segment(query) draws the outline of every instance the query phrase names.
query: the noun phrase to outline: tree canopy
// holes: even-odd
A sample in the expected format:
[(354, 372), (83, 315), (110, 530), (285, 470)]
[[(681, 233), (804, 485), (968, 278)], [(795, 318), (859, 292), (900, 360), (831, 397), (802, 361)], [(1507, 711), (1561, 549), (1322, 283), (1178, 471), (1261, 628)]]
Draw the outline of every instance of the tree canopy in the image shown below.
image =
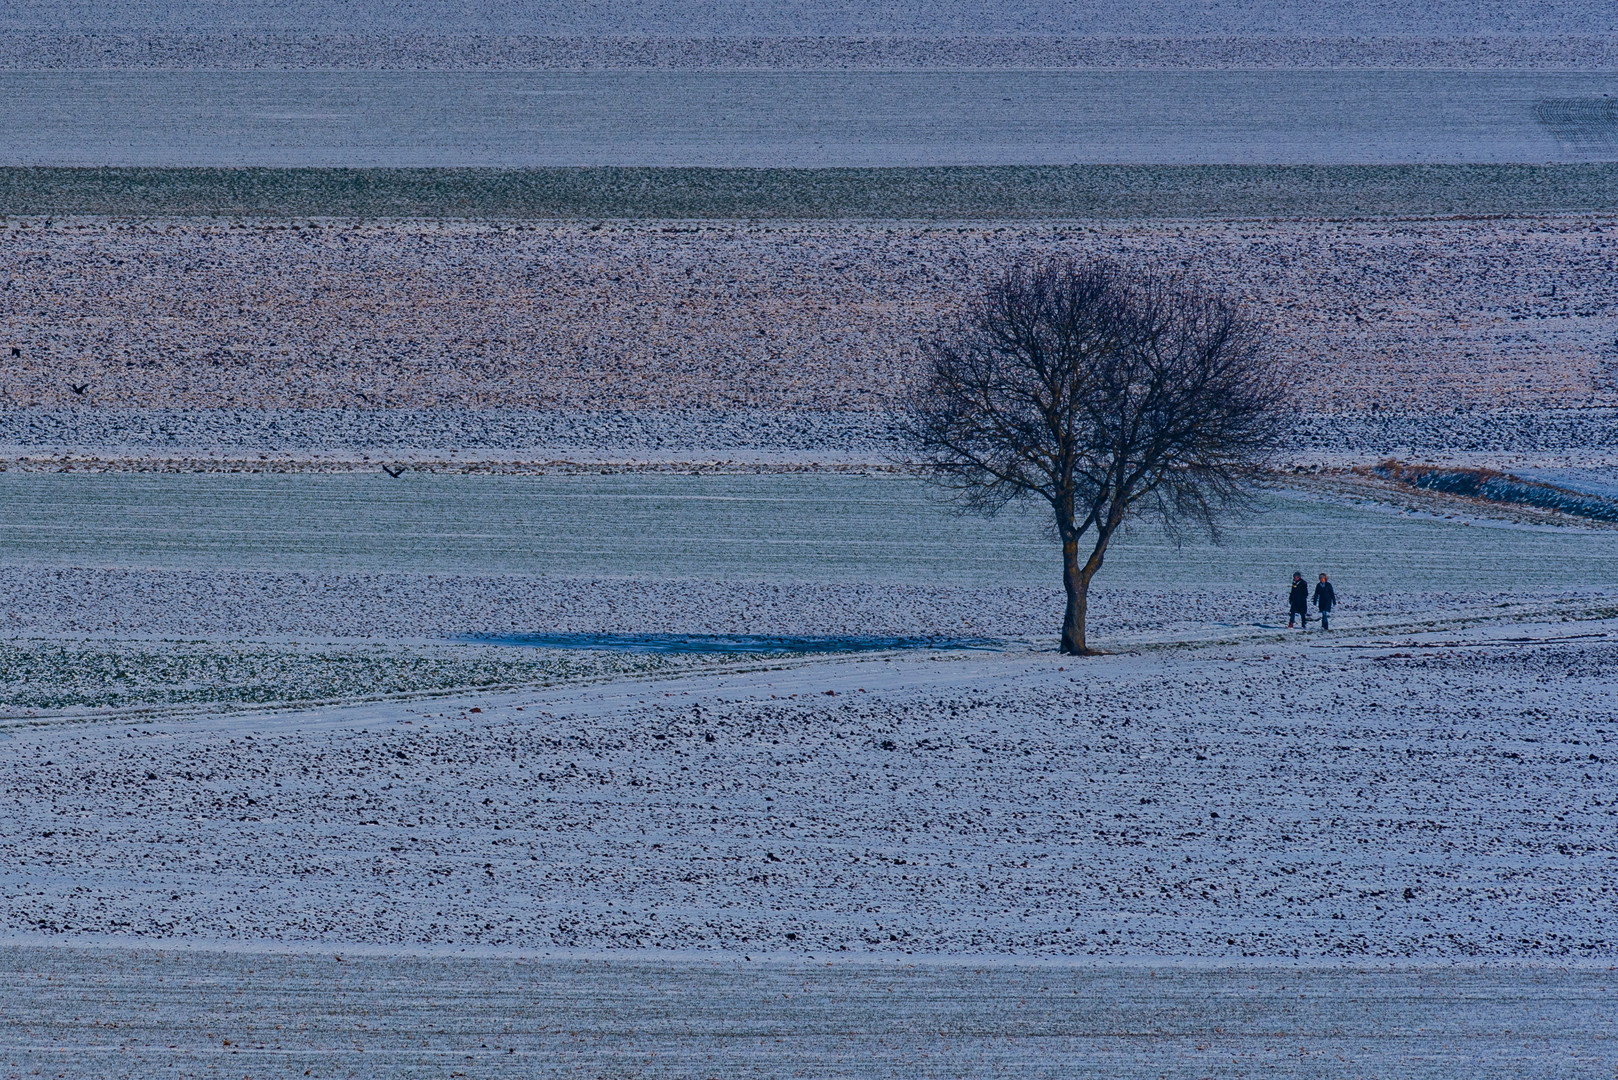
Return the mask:
[[(1149, 274), (1110, 261), (1015, 263), (990, 279), (957, 326), (928, 344), (926, 371), (911, 400), (911, 433), (927, 476), (973, 507), (992, 514), (1015, 498), (1036, 497), (1052, 506), (1062, 547), (1067, 606), (1060, 643), (1063, 653), (1089, 654), (1084, 631), (1088, 587), (1118, 529), (1133, 517), (1153, 517), (1173, 531), (1193, 524), (1216, 532), (1220, 515), (1242, 504), (1249, 484), (1286, 431), (1284, 372), (1257, 324), (1223, 295), (1178, 277)], [(1092, 537), (1089, 556), (1080, 561), (1080, 541)]]

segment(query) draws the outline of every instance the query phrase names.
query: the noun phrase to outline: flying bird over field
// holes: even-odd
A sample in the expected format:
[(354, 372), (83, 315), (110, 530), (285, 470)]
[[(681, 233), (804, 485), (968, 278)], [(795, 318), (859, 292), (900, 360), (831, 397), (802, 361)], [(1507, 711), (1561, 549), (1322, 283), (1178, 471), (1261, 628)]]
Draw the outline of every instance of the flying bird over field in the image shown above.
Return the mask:
[(386, 465), (382, 466), (383, 471), (394, 478), (398, 478), (404, 470), (403, 466), (396, 468), (391, 468)]
[(86, 393), (89, 384), (70, 384), (72, 391), (78, 395), (82, 395)]

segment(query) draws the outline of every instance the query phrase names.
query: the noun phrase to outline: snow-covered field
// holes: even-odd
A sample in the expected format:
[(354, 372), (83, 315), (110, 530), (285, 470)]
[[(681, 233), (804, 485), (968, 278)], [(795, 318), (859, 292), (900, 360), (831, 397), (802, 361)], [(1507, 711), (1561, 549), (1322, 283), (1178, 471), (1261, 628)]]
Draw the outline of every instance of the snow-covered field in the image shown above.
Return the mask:
[(725, 36), (695, 36), (689, 23), (674, 34), (524, 34), (505, 21), (488, 32), (317, 31), (305, 23), (295, 29), (169, 32), (96, 31), (82, 25), (71, 31), (18, 30), (0, 37), (0, 70), (253, 71), (263, 70), (546, 71), (653, 70), (740, 71), (1178, 69), (1307, 69), (1311, 68), (1608, 71), (1618, 66), (1618, 40), (1608, 19), (1576, 29), (1565, 25), (1548, 32), (1505, 31), (1473, 24), (1463, 32), (1330, 34), (1317, 27), (1255, 33), (1252, 25), (1193, 36), (1165, 35), (1161, 24), (1130, 35), (1056, 35), (1046, 25), (1031, 33), (990, 29), (956, 34), (811, 34), (800, 23), (787, 33), (738, 33), (730, 26)]
[(1046, 652), (908, 654), (805, 661), (432, 701), (136, 724), (16, 727), (0, 746), (4, 841), (0, 841), (0, 923), (13, 933), (159, 939), (830, 954), (1273, 957), (1611, 957), (1618, 930), (1618, 804), (1613, 796), (1618, 735), (1610, 701), (1618, 621), (1555, 605), (1535, 620), (1404, 622), (1326, 635), (1251, 629), (1203, 646), (1149, 647), (1078, 664)]
[[(27, 701), (0, 734), (0, 1063), (17, 1076), (498, 1075), (1244, 1076), (1609, 1077), (1614, 1064), (1611, 960), (1618, 928), (1618, 724), (1610, 697), (1618, 658), (1618, 599), (1587, 554), (1615, 533), (1451, 521), (1318, 501), (1319, 529), (1301, 542), (1388, 528), (1358, 574), (1406, 549), (1493, 595), (1363, 594), (1342, 575), (1346, 604), (1331, 635), (1274, 629), (1274, 587), (1201, 587), (1265, 563), (1253, 536), (1235, 538), (1228, 562), (1190, 551), (1167, 587), (1141, 588), (1138, 562), (1097, 598), (1096, 631), (1115, 654), (1081, 664), (1015, 641), (998, 651), (670, 661), (446, 644), (451, 635), (499, 628), (858, 632), (923, 625), (1048, 635), (1058, 603), (1049, 585), (870, 582), (833, 567), (817, 583), (711, 548), (705, 566), (752, 575), (702, 581), (450, 574), (400, 570), (397, 550), (369, 548), (348, 571), (298, 570), (309, 554), (278, 553), (279, 567), (139, 569), (134, 553), (162, 549), (160, 519), (80, 514), (102, 569), (10, 565), (0, 575), (11, 631), (0, 665), (76, 701)], [(611, 508), (647, 477), (570, 477)], [(1531, 596), (1511, 567), (1585, 593)], [(247, 552), (217, 499), (215, 548)], [(201, 548), (194, 525), (170, 533), (172, 562)], [(860, 519), (813, 511), (828, 536)], [(347, 500), (354, 534), (377, 528)], [(270, 547), (291, 536), (267, 514)], [(345, 703), (299, 705), (315, 689)], [(1295, 506), (1284, 535), (1310, 518)]]
[[(1610, 724), (1612, 531), (1423, 517), (1305, 495), (1283, 496), (1220, 549), (1137, 538), (1110, 565), (1096, 604), (1096, 638), (1121, 654), (1075, 666), (1046, 651), (1059, 603), (1035, 532), (949, 519), (906, 479), (801, 477), (426, 477), (402, 518), (397, 484), (379, 477), (53, 477), (12, 475), (5, 613), (13, 717), (0, 757), (9, 762), (4, 868), (12, 931), (286, 941), (1036, 954), (1598, 956), (1610, 951)], [(965, 635), (1005, 639), (1002, 650), (832, 659), (655, 661), (452, 643), (456, 636), (560, 631)], [(1278, 580), (1327, 556), (1345, 601), (1333, 637), (1276, 630)], [(288, 713), (300, 700), (390, 696), (397, 700)], [(134, 705), (190, 707), (131, 726)], [(553, 538), (525, 551), (509, 543), (537, 525)], [(86, 710), (111, 709), (127, 717), (85, 726)], [(478, 547), (504, 554), (470, 574)], [(84, 495), (105, 484), (123, 504)]]
[[(362, 609), (392, 636), (417, 636), (401, 626), (449, 627), (416, 613), (397, 623), (398, 613), (440, 594), (452, 607), (481, 608), (498, 633), (549, 629), (520, 622), (545, 611), (545, 595), (575, 615), (610, 611), (613, 582), (706, 582), (712, 590), (680, 616), (678, 600), (658, 604), (659, 619), (731, 621), (713, 606), (722, 585), (764, 584), (791, 592), (816, 584), (991, 589), (1057, 586), (1057, 559), (1044, 510), (1017, 507), (994, 519), (958, 515), (913, 476), (799, 474), (481, 476), (477, 475), (224, 475), (7, 473), (0, 475), (0, 543), (15, 568), (12, 625), (28, 625), (41, 612), (36, 595), (82, 619), (127, 620), (146, 604), (177, 613), (181, 621), (150, 623), (155, 633), (184, 633), (184, 619), (206, 620), (216, 601), (179, 583), (191, 574), (279, 583), (267, 591), (336, 620), (327, 632), (352, 633)], [(1112, 548), (1097, 587), (1155, 593), (1250, 590), (1272, 597), (1297, 569), (1338, 575), (1346, 595), (1523, 593), (1598, 588), (1618, 576), (1618, 533), (1609, 528), (1477, 516), (1464, 504), (1428, 503), (1424, 513), (1346, 494), (1277, 488), (1262, 495), (1252, 514), (1227, 522), (1218, 544), (1195, 534), (1175, 540), (1146, 525), (1128, 532)], [(55, 567), (114, 571), (106, 590), (77, 573), (51, 589)], [(454, 582), (507, 577), (492, 593), (455, 596)], [(580, 594), (607, 589), (598, 608)], [(171, 570), (138, 587), (141, 572)], [(807, 626), (771, 626), (768, 631), (808, 632)], [(401, 590), (398, 601), (378, 600), (389, 589)]]
[[(1618, 460), (1618, 313), (1608, 164), (1618, 159), (1618, 38), (1601, 3), (1307, 4), (800, 3), (422, 6), (21, 0), (0, 12), (0, 162), (809, 165), (813, 171), (0, 172), (0, 610), (0, 1076), (1054, 1076), (1612, 1077), (1618, 940), (1618, 531), (1522, 508), (1474, 506), (1336, 469), (1388, 457), (1494, 467), (1609, 494)], [(1037, 520), (951, 518), (907, 475), (898, 418), (922, 338), (950, 320), (981, 276), (1012, 252), (1122, 255), (1226, 283), (1303, 360), (1288, 470), (1220, 546), (1135, 532), (1109, 556), (1091, 606), (1092, 660), (1057, 656), (1055, 555)], [(622, 652), (585, 647), (622, 634), (924, 639), (936, 646), (847, 654)], [(1342, 602), (1331, 633), (1283, 628), (1281, 593), (1292, 570), (1332, 572)], [(1540, 162), (1424, 170), (1417, 162)], [(1110, 172), (1033, 163), (1123, 162)]]
[(1528, 469), (1520, 471), (1519, 475), (1526, 479), (1563, 487), (1570, 490), (1610, 499), (1618, 499), (1618, 472), (1608, 469), (1565, 467), (1544, 469)]
[(25, 947), (0, 949), (0, 977), (9, 1005), (0, 1015), (0, 1062), (23, 1074), (76, 1078), (277, 1075), (408, 1077), (744, 1076), (1125, 1078), (1190, 1080), (1244, 1076), (1601, 1080), (1610, 1077), (1613, 985), (1606, 967), (1551, 965), (1129, 965), (752, 960), (661, 960), (644, 956), (553, 958), (368, 952)]
[[(4, 572), (8, 725), (1, 747), (0, 879), (11, 933), (234, 941), (1070, 956), (1610, 956), (1612, 937), (1612, 753), (1613, 531), (1419, 515), (1312, 494), (1281, 494), (1219, 547), (1134, 536), (1109, 565), (1095, 603), (1095, 639), (1116, 655), (1075, 664), (1047, 651), (1060, 600), (1032, 525), (954, 520), (905, 478), (800, 476), (421, 477), (413, 494), (382, 475), (255, 477), (10, 474)], [(835, 657), (653, 658), (455, 643), (469, 634), (624, 632), (941, 635), (1000, 639), (999, 650)], [(1344, 599), (1332, 636), (1278, 629), (1279, 586), (1294, 564), (1332, 570)]]
[(1299, 418), (1425, 413), (1507, 408), (1534, 411), (1613, 406), (1617, 296), (1610, 266), (1615, 220), (1592, 215), (1488, 220), (1197, 222), (977, 225), (662, 223), (645, 224), (47, 219), (10, 219), (0, 231), (0, 400), (11, 408), (130, 409), (525, 410), (558, 413), (637, 413), (646, 410), (882, 411), (895, 407), (917, 366), (917, 341), (947, 325), (984, 276), (1013, 254), (1111, 255), (1189, 272), (1224, 285), (1274, 329), (1279, 350), (1300, 359)]
[(1104, 71), (589, 71), (267, 71), (0, 71), (0, 161), (12, 165), (517, 167), (562, 165), (752, 167), (830, 167), (1106, 163), (1328, 164), (1601, 161), (1618, 159), (1618, 125), (1600, 107), (1618, 85), (1618, 74), (1535, 70), (1116, 70)]
[[(0, 465), (18, 472), (312, 473), (403, 469), (409, 473), (560, 474), (609, 470), (862, 473), (898, 471), (911, 459), (901, 412), (887, 409), (648, 409), (632, 411), (544, 411), (530, 408), (444, 409), (228, 408), (78, 408), (59, 406), (0, 409)], [(1389, 457), (1576, 477), (1566, 482), (1598, 494), (1618, 461), (1618, 409), (1608, 406), (1556, 409), (1482, 408), (1440, 412), (1299, 412), (1277, 462), (1279, 466), (1339, 467), (1373, 463)]]
[[(248, 706), (441, 694), (666, 668), (674, 661), (542, 654), (493, 641), (535, 634), (707, 634), (917, 637), (1048, 644), (1063, 603), (1042, 518), (1032, 511), (991, 521), (953, 515), (911, 477), (814, 474), (481, 476), (17, 474), (0, 475), (0, 543), (9, 564), (0, 570), (0, 693), (10, 717)], [(1139, 530), (1119, 540), (1097, 585), (1091, 612), (1094, 637), (1108, 648), (1163, 638), (1202, 639), (1280, 622), (1282, 586), (1293, 569), (1331, 572), (1341, 596), (1340, 625), (1364, 627), (1398, 619), (1498, 617), (1500, 608), (1551, 603), (1598, 608), (1618, 568), (1618, 532), (1561, 519), (1416, 498), (1404, 507), (1371, 499), (1377, 491), (1326, 484), (1267, 494), (1258, 514), (1229, 524), (1219, 544)]]
[(263, 641), (263, 628), (254, 627), (257, 633), (232, 640), (72, 639), (13, 639), (0, 642), (0, 723), (43, 717), (103, 718), (109, 716), (275, 707), (319, 701), (418, 699), (470, 690), (603, 679), (673, 669), (674, 663), (658, 657), (590, 652), (546, 653), (480, 644), (410, 644), (322, 640), (304, 627), (295, 640)]
[[(1605, 1076), (1611, 1074), (1617, 725), (1611, 706), (1618, 598), (1406, 600), (1406, 610), (1347, 608), (1331, 636), (1231, 625), (1230, 598), (1161, 595), (1124, 604), (1141, 623), (1114, 638), (1118, 654), (1078, 664), (1042, 650), (719, 661), (600, 678), (552, 672), (558, 685), (343, 706), (79, 721), (11, 724), (0, 747), (0, 928), (14, 944), (0, 951), (0, 1062), (62, 1076), (257, 1075), (262, 1069), (379, 1076), (705, 1074), (1228, 1076)], [(95, 643), (108, 628), (72, 625), (63, 608), (227, 635), (256, 618), (283, 635), (320, 625), (335, 606), (421, 611), (420, 580), (8, 570), (7, 592), (45, 600), (59, 626)], [(624, 607), (629, 625), (724, 617), (757, 627), (759, 611), (715, 612), (713, 586)], [(853, 589), (815, 609), (866, 626), (849, 596), (886, 608), (903, 594)], [(576, 604), (613, 596), (611, 583), (573, 583)]]

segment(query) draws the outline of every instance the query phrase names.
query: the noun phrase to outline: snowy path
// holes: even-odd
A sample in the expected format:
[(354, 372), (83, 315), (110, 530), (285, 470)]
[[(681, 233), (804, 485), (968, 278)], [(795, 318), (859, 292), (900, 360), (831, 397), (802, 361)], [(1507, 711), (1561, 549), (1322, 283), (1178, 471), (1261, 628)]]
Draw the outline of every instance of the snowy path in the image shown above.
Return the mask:
[(1618, 1055), (1617, 982), (1606, 967), (1405, 965), (1330, 966), (930, 964), (597, 956), (561, 958), (40, 947), (0, 945), (0, 1069), (17, 1076), (39, 1069), (54, 1077), (237, 1076), (689, 1076), (1201, 1078), (1276, 1074), (1296, 1077), (1607, 1078)]

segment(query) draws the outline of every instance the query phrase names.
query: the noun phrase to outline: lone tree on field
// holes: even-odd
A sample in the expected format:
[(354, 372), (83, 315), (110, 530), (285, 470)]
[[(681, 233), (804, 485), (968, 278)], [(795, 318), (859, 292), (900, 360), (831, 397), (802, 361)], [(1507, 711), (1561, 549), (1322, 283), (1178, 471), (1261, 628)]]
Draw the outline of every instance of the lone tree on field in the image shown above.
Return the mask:
[[(1256, 326), (1229, 300), (1177, 278), (1144, 274), (1112, 263), (1053, 260), (1038, 264), (1018, 263), (991, 279), (955, 329), (927, 347), (928, 368), (911, 401), (911, 434), (929, 478), (951, 490), (969, 506), (993, 515), (1013, 499), (1036, 496), (1052, 506), (1062, 549), (1066, 606), (1060, 649), (1065, 654), (1092, 655), (1085, 638), (1087, 591), (1117, 530), (1132, 516), (1154, 517), (1174, 532), (1191, 523), (1215, 535), (1219, 514), (1243, 502), (1248, 482), (1276, 446), (1285, 426), (1283, 372)], [(1094, 537), (1088, 557), (1080, 561), (1080, 541), (1088, 534)]]

